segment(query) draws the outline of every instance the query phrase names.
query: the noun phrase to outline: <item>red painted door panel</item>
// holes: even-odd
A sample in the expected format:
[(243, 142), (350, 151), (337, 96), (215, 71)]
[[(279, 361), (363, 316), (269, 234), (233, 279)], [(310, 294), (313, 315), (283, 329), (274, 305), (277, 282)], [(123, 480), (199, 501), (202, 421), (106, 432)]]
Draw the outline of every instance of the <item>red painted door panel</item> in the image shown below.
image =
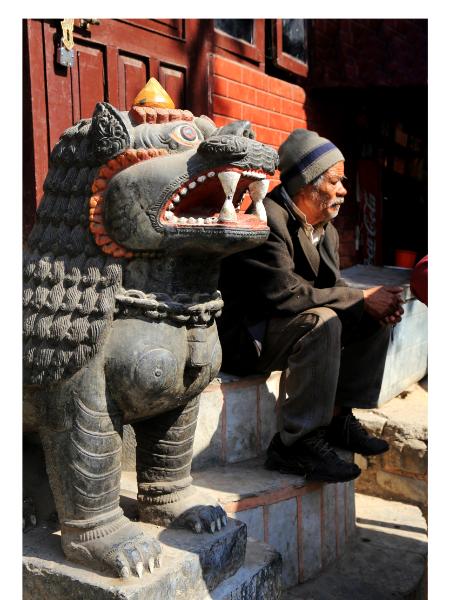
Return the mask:
[(184, 102), (185, 94), (185, 86), (186, 76), (184, 70), (171, 68), (161, 64), (159, 71), (159, 81), (164, 88), (172, 98), (176, 107), (182, 107)]
[(119, 52), (118, 61), (119, 101), (119, 110), (126, 110), (130, 108), (135, 97), (144, 86), (149, 78), (149, 59), (135, 58)]
[[(45, 87), (45, 95), (48, 119), (47, 123), (48, 131), (47, 148), (35, 148), (38, 153), (37, 158), (42, 161), (47, 162), (47, 156), (45, 156), (58, 140), (60, 135), (65, 129), (73, 124), (73, 99), (71, 87), (71, 76), (67, 74), (67, 69), (59, 67), (55, 67), (54, 61), (55, 49), (55, 30), (44, 24), (43, 32), (44, 42), (44, 50), (45, 74), (42, 80)], [(34, 125), (40, 127), (45, 127), (45, 122), (40, 121)], [(41, 114), (41, 119), (46, 117)], [(34, 110), (33, 112), (33, 118), (35, 118)]]
[(73, 121), (75, 122), (83, 118), (88, 118), (92, 116), (96, 103), (105, 99), (105, 72), (104, 68), (105, 58), (105, 49), (92, 47), (81, 45), (76, 45), (74, 49), (75, 55), (74, 66), (71, 71), (73, 102)]

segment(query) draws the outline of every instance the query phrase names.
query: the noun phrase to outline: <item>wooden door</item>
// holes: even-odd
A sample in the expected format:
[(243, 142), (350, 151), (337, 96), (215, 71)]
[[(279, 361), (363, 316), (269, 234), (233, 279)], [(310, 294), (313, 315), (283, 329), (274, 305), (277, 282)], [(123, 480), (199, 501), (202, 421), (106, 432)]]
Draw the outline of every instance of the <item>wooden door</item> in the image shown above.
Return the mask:
[(27, 235), (34, 221), (34, 215), (42, 194), (42, 187), (48, 168), (49, 153), (63, 131), (80, 119), (90, 117), (97, 102), (106, 100), (121, 110), (129, 110), (133, 99), (151, 76), (159, 80), (174, 100), (176, 107), (187, 108), (198, 114), (208, 114), (208, 89), (207, 66), (211, 24), (209, 20), (159, 19), (102, 19), (98, 25), (90, 25), (88, 29), (80, 27), (80, 20), (75, 19), (74, 40), (74, 67), (64, 67), (55, 63), (56, 50), (61, 38), (60, 22), (56, 20), (32, 19), (24, 21), (24, 101), (23, 114), (24, 148), (23, 174), (24, 180), (24, 228)]

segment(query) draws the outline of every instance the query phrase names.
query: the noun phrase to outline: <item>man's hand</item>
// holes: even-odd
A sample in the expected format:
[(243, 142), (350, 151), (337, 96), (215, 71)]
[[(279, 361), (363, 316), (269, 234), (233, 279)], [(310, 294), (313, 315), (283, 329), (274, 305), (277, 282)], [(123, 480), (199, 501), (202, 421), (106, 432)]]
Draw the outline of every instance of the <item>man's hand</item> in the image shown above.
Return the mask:
[(391, 315), (390, 316), (386, 316), (382, 321), (384, 323), (388, 325), (395, 325), (401, 321), (402, 317), (402, 315), (404, 312), (403, 308), (400, 307), (400, 308)]
[(381, 320), (388, 324), (395, 324), (399, 322), (404, 311), (401, 306), (404, 302), (402, 296), (403, 288), (398, 286), (391, 287), (383, 286), (377, 286), (363, 291), (364, 297), (364, 308), (368, 314), (377, 320)]

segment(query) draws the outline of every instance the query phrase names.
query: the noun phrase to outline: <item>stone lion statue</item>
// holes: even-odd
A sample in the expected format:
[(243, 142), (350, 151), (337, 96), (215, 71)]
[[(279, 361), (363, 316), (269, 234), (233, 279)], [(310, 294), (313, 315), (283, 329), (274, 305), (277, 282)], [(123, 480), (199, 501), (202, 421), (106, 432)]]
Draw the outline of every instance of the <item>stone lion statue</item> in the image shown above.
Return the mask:
[[(266, 175), (274, 172), (278, 158), (275, 150), (254, 140), (249, 122), (236, 122), (218, 129), (207, 116), (195, 117), (188, 111), (140, 106), (123, 113), (106, 102), (97, 104), (91, 120), (86, 118), (64, 132), (51, 153), (51, 163), (35, 225), (29, 239), (24, 268), (24, 419), (26, 432), (38, 432), (45, 454), (46, 468), (59, 519), (63, 551), (68, 559), (125, 578), (159, 566), (160, 544), (144, 534), (138, 523), (126, 519), (119, 505), (123, 424), (131, 423), (135, 430), (139, 514), (142, 521), (213, 532), (226, 524), (226, 514), (214, 499), (204, 497), (192, 486), (190, 472), (199, 394), (220, 371), (221, 353), (214, 319), (223, 305), (217, 286), (220, 261), (224, 256), (262, 242), (268, 235), (262, 203), (268, 185)], [(248, 190), (254, 207), (245, 214), (236, 210)]]

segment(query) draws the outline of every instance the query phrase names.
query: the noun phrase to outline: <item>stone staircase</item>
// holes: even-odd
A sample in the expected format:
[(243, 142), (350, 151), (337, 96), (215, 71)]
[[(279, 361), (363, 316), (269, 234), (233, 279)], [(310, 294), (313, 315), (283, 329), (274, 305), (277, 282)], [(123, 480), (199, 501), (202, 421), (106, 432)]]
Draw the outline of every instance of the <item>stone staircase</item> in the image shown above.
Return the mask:
[[(233, 427), (223, 426), (220, 438), (222, 442), (216, 449), (224, 459), (222, 465), (214, 453), (207, 459), (200, 444), (195, 458), (202, 466), (194, 471), (194, 485), (217, 497), (231, 517), (226, 528), (215, 534), (196, 534), (144, 525), (163, 545), (162, 567), (138, 580), (121, 582), (78, 567), (65, 560), (60, 549), (58, 532), (37, 528), (24, 537), (24, 599), (55, 600), (65, 597), (77, 599), (170, 600), (183, 597), (189, 600), (340, 600), (351, 598), (369, 600), (390, 596), (412, 600), (425, 600), (426, 536), (406, 547), (403, 539), (398, 538), (398, 528), (403, 528), (406, 536), (423, 529), (423, 524), (416, 515), (401, 518), (399, 503), (387, 513), (371, 505), (359, 515), (359, 524), (356, 528), (354, 483), (338, 484), (307, 483), (301, 478), (264, 470), (257, 443), (246, 445), (257, 455), (237, 462), (233, 449), (245, 446), (246, 437), (240, 437)], [(122, 505), (126, 514), (132, 519), (137, 517), (135, 471), (129, 470), (122, 473)], [(210, 394), (221, 392), (223, 402), (221, 416), (226, 414), (228, 400), (235, 401), (238, 388), (236, 380), (221, 384), (217, 383), (201, 397), (201, 404), (207, 403)], [(273, 374), (269, 381), (253, 380), (253, 384), (267, 391), (277, 378)], [(201, 432), (207, 416), (212, 417), (205, 404), (202, 408), (198, 426)], [(260, 394), (254, 400), (255, 411), (259, 401), (273, 402), (272, 393)], [(259, 410), (255, 418), (260, 436), (264, 430), (260, 417), (263, 411)], [(382, 528), (382, 532), (369, 532), (367, 528)], [(128, 434), (127, 448), (132, 447), (132, 438)], [(380, 566), (389, 576), (380, 577)], [(226, 447), (231, 453), (221, 454)]]
[[(194, 451), (193, 470), (194, 485), (217, 498), (230, 517), (246, 524), (249, 537), (249, 550), (255, 542), (266, 544), (281, 554), (283, 562), (281, 584), (284, 589), (311, 579), (340, 556), (355, 533), (355, 507), (354, 482), (334, 484), (307, 483), (303, 478), (266, 470), (263, 466), (265, 450), (277, 428), (277, 400), (281, 373), (275, 371), (268, 377), (255, 376), (241, 379), (223, 374), (206, 389), (201, 396)], [(130, 497), (135, 497), (137, 490), (134, 456), (134, 439), (132, 429), (125, 427), (124, 439), (122, 493)]]
[[(302, 478), (266, 471), (259, 458), (236, 464), (210, 467), (194, 474), (194, 485), (217, 498), (230, 517), (246, 524), (249, 537), (269, 545), (281, 554), (283, 559), (282, 586), (286, 588), (307, 580), (314, 576), (340, 556), (355, 530), (354, 486), (353, 482), (337, 484), (306, 484)], [(134, 472), (124, 472), (122, 479), (123, 493), (135, 498), (137, 486)]]

